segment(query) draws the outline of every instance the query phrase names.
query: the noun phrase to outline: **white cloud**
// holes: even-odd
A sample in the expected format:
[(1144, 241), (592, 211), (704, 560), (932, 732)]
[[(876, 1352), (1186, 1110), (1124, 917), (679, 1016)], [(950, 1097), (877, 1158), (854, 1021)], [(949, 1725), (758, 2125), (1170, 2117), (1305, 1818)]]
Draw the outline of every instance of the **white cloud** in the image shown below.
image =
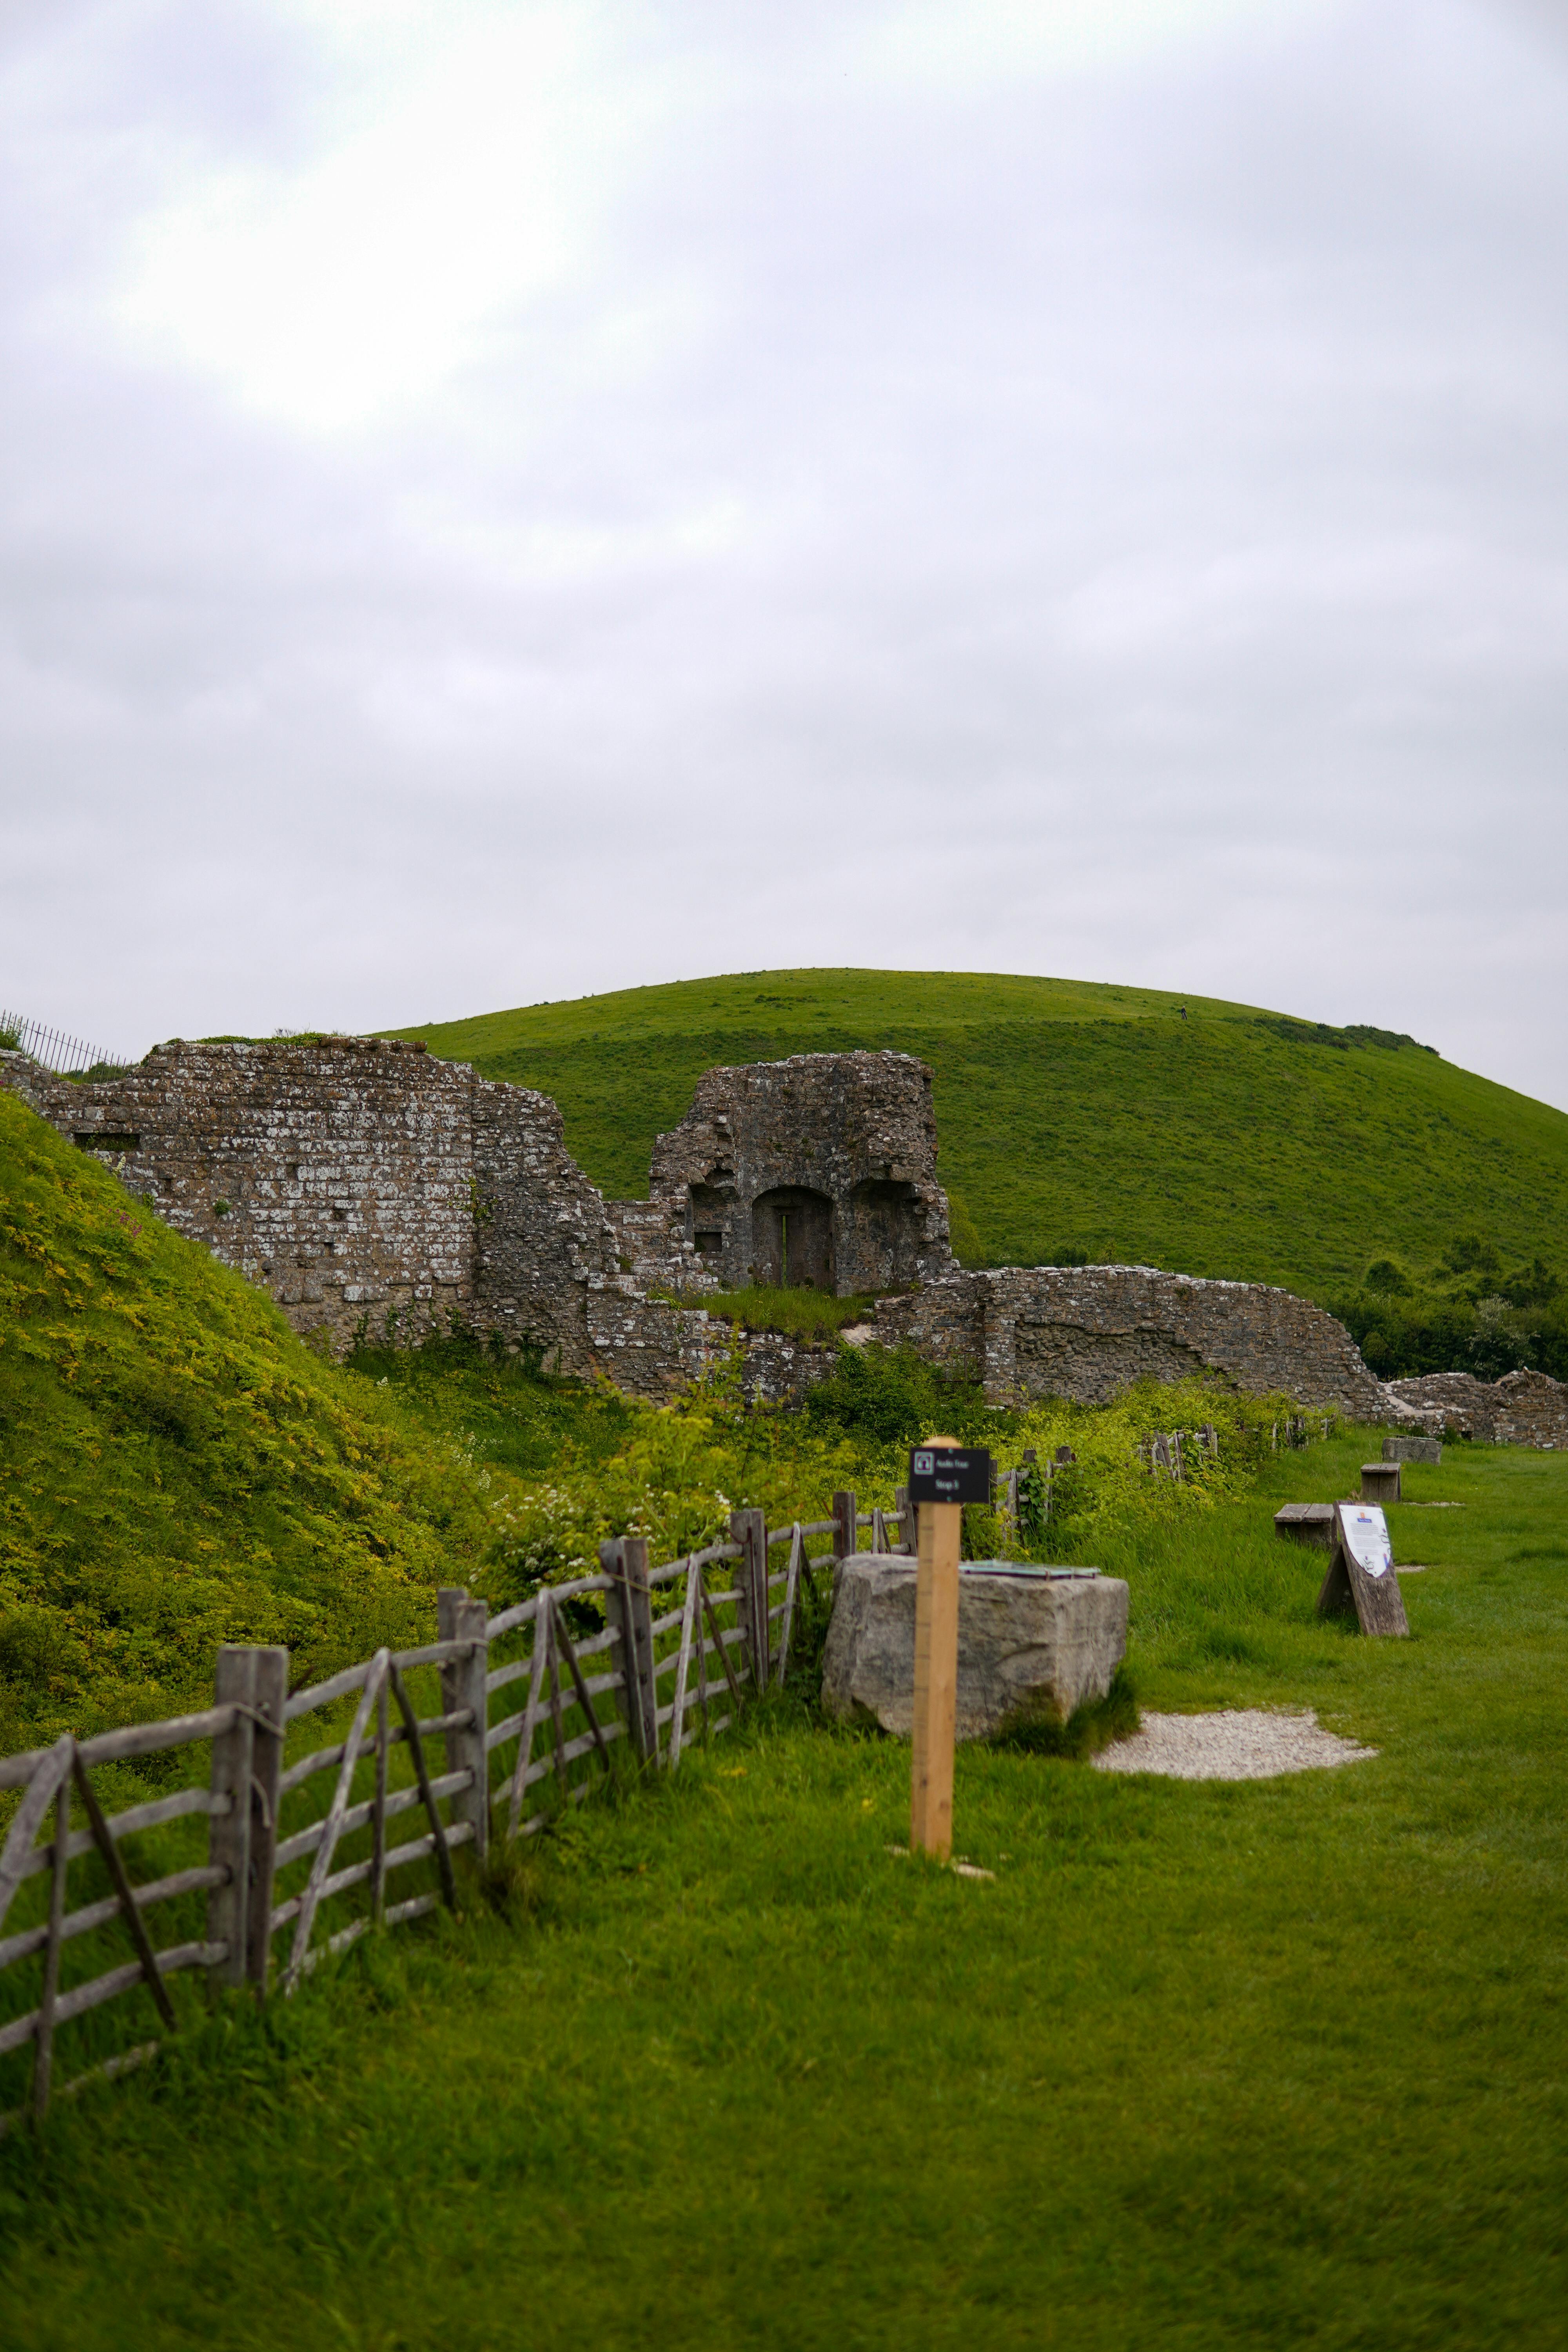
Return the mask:
[[(357, 103), (323, 130), (323, 151), (308, 158), (201, 171), (137, 226), (114, 315), (136, 352), (153, 362), (172, 360), (210, 373), (246, 408), (309, 431), (341, 432), (417, 411), (456, 374), (484, 359), (497, 321), (590, 268), (598, 223), (635, 126), (637, 100), (605, 73), (606, 46), (591, 10), (559, 8), (402, 10), (401, 38), (389, 46), (378, 12), (355, 13), (335, 31), (356, 30)], [(365, 120), (362, 79), (373, 67), (377, 105)]]
[(1524, 1087), (1566, 1102), (1563, 723), (1568, 698), (1568, 336), (1560, 299), (1568, 219), (1568, 55), (1534, 38), (1528, 14), (1444, 0), (1026, 9), (700, 0), (668, 7), (85, 0), (0, 34), (0, 772), (6, 783), (0, 995), (78, 1029), (125, 1038), (314, 1020), (364, 1026), (710, 970), (805, 961), (1058, 971), (1189, 989), (1405, 1028)]
[(1124, 68), (1169, 47), (1223, 34), (1242, 19), (1282, 25), (1311, 10), (1312, 0), (921, 0), (921, 4), (888, 5), (853, 45), (862, 72), (909, 79), (945, 92), (983, 89), (1026, 75)]

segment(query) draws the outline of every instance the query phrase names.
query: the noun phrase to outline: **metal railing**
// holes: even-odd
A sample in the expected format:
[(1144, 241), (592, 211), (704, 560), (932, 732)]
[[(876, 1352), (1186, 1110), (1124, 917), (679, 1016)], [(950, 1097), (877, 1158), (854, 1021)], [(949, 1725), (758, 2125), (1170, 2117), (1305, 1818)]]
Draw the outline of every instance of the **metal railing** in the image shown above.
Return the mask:
[(129, 1058), (16, 1013), (0, 1010), (0, 1045), (21, 1051), (54, 1075), (81, 1078), (112, 1077), (133, 1066)]

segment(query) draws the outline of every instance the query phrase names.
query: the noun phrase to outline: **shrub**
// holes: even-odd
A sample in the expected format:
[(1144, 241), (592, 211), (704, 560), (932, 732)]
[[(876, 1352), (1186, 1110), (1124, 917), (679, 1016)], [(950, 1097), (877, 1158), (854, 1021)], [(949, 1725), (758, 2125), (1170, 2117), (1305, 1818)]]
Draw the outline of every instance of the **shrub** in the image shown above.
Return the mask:
[(1508, 1373), (1531, 1365), (1533, 1334), (1507, 1299), (1498, 1295), (1482, 1298), (1477, 1306), (1475, 1328), (1468, 1350), (1478, 1376), (1492, 1381)]
[(971, 1375), (948, 1373), (905, 1347), (891, 1351), (872, 1342), (861, 1348), (843, 1348), (834, 1374), (808, 1391), (805, 1408), (809, 1422), (819, 1430), (833, 1430), (856, 1442), (879, 1447), (912, 1444), (937, 1431), (963, 1439), (986, 1425), (986, 1409), (979, 1385)]
[(1369, 1266), (1363, 1279), (1363, 1288), (1382, 1297), (1408, 1295), (1412, 1286), (1403, 1269), (1392, 1259), (1384, 1257), (1376, 1260)]

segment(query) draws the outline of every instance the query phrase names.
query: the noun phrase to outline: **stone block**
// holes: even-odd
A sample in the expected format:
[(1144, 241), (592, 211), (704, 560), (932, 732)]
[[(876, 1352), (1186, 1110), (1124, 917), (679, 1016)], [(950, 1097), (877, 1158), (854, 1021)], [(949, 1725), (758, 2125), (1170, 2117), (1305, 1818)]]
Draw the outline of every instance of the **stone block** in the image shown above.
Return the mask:
[(1383, 1441), (1382, 1453), (1384, 1463), (1417, 1463), (1440, 1465), (1442, 1458), (1442, 1441), (1437, 1437), (1415, 1435), (1386, 1436)]
[[(1089, 1570), (1019, 1570), (1001, 1561), (966, 1564), (960, 1575), (956, 1737), (962, 1741), (986, 1737), (1018, 1706), (1052, 1702), (1065, 1717), (1084, 1698), (1104, 1696), (1126, 1649), (1128, 1584)], [(871, 1717), (885, 1730), (905, 1738), (912, 1729), (916, 1568), (910, 1559), (858, 1552), (843, 1560), (836, 1577), (833, 1610), (824, 1660), (823, 1704), (839, 1720)]]

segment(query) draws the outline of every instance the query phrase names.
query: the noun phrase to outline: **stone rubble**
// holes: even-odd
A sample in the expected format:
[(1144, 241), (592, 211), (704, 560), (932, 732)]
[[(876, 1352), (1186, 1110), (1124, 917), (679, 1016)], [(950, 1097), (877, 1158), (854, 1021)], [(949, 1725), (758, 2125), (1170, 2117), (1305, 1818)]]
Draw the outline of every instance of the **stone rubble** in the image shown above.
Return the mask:
[(1425, 1423), (1435, 1436), (1447, 1434), (1494, 1444), (1513, 1444), (1546, 1450), (1568, 1446), (1568, 1386), (1542, 1371), (1522, 1369), (1489, 1384), (1466, 1372), (1438, 1373), (1394, 1381), (1387, 1385), (1390, 1397)]

